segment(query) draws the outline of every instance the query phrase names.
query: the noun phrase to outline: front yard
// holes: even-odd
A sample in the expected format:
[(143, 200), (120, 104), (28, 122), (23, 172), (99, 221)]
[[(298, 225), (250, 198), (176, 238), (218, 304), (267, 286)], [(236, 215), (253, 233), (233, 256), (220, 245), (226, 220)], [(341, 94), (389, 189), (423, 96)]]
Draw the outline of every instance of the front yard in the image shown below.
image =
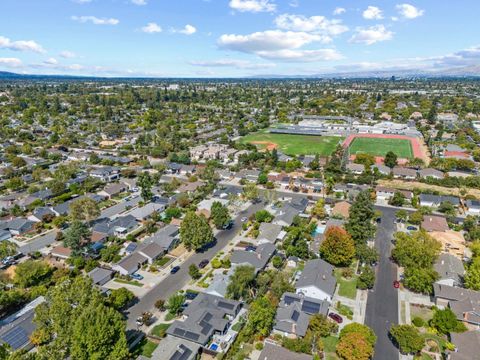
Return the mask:
[(140, 342), (140, 343), (136, 345), (132, 351), (133, 358), (136, 358), (141, 355), (146, 357), (149, 358), (153, 355), (152, 354), (158, 345), (158, 344), (155, 343), (151, 341), (146, 338), (143, 338)]
[(338, 290), (338, 295), (341, 296), (352, 299), (356, 299), (357, 287), (356, 289), (357, 283), (357, 277), (353, 274), (351, 278), (345, 278), (342, 274), (342, 269), (336, 269), (335, 271), (335, 275), (339, 289)]

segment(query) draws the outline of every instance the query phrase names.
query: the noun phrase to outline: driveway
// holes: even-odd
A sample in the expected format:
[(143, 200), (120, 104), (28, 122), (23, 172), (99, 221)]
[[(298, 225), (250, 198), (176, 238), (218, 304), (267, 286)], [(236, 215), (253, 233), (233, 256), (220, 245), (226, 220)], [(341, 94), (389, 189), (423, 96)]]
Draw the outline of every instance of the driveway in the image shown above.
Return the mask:
[(375, 208), (383, 213), (380, 224), (378, 224), (375, 242), (376, 248), (380, 255), (380, 259), (376, 271), (376, 280), (374, 288), (368, 295), (366, 311), (365, 324), (372, 328), (377, 336), (374, 359), (380, 360), (389, 359), (399, 359), (399, 352), (388, 337), (388, 332), (391, 325), (398, 323), (398, 290), (393, 287), (393, 282), (397, 276), (397, 266), (390, 261), (391, 243), (395, 229), (395, 218), (396, 208), (376, 206)]
[(181, 264), (181, 269), (175, 274), (170, 274), (141, 298), (137, 303), (126, 311), (127, 315), (127, 329), (136, 329), (135, 319), (140, 316), (143, 312), (152, 310), (156, 300), (161, 299), (167, 300), (171, 295), (180, 290), (192, 279), (188, 273), (188, 269), (191, 264), (197, 264), (204, 259), (210, 260), (220, 251), (230, 243), (242, 228), (241, 217), (248, 217), (255, 212), (264, 208), (263, 203), (258, 203), (250, 206), (247, 210), (237, 216), (231, 229), (220, 231), (216, 236), (217, 241), (215, 246), (202, 253), (195, 253)]

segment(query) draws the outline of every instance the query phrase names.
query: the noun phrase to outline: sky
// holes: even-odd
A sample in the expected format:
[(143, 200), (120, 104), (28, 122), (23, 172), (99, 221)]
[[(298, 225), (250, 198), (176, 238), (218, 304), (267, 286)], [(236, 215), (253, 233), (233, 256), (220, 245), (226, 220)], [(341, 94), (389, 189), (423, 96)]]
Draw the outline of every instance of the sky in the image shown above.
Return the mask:
[(480, 11), (480, 0), (400, 0), (396, 1), (332, 0), (0, 0), (0, 71), (34, 74), (59, 74), (105, 76), (190, 77), (237, 77), (265, 75), (311, 75), (329, 73), (387, 70), (416, 69), (432, 71), (480, 64), (480, 27), (478, 22)]

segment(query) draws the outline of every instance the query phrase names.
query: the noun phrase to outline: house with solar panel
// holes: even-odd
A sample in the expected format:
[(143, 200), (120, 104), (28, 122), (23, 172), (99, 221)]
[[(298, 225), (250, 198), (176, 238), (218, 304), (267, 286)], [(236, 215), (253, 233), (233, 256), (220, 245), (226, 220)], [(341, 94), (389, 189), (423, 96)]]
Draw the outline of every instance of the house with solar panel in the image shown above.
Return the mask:
[(242, 307), (242, 302), (231, 300), (216, 296), (204, 293), (200, 293), (188, 306), (183, 313), (183, 319), (174, 321), (167, 331), (168, 335), (189, 341), (200, 345), (204, 348), (217, 352), (226, 351), (235, 338), (237, 333), (230, 328), (240, 315)]
[(14, 351), (22, 349), (29, 350), (34, 347), (32, 343), (31, 343), (29, 338), (36, 328), (36, 325), (33, 321), (35, 314), (35, 308), (46, 300), (42, 295), (26, 305), (19, 311), (0, 321), (0, 344), (8, 344), (10, 348)]
[(335, 292), (336, 286), (336, 279), (334, 275), (334, 267), (322, 259), (316, 259), (307, 261), (302, 272), (295, 285), (296, 293), (308, 297), (320, 300), (325, 300), (331, 303)]
[(166, 336), (160, 343), (149, 358), (144, 359), (159, 360), (193, 360), (197, 359), (197, 355), (201, 347), (200, 345), (186, 340), (171, 336)]
[(280, 303), (278, 304), (274, 327), (273, 328), (274, 333), (293, 338), (304, 337), (307, 331), (311, 316), (315, 314), (320, 314), (327, 315), (330, 303), (326, 300), (320, 300), (293, 293), (287, 292), (282, 297)]

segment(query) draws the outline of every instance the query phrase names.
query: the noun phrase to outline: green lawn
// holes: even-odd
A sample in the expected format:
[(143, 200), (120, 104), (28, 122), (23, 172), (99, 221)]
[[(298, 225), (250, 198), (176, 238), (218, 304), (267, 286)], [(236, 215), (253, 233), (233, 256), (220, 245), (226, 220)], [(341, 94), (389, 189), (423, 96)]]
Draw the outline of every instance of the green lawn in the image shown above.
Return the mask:
[(118, 278), (115, 278), (114, 281), (120, 283), (127, 284), (139, 287), (141, 287), (144, 285), (140, 282), (135, 280), (131, 280), (131, 281)]
[(141, 355), (142, 355), (149, 358), (153, 355), (152, 354), (158, 345), (158, 344), (148, 340), (147, 338), (143, 338), (140, 342), (140, 343), (136, 345), (132, 351), (132, 355), (136, 358)]
[(337, 280), (337, 286), (339, 286), (338, 295), (346, 297), (352, 299), (356, 299), (356, 295), (357, 289), (356, 290), (357, 279), (354, 275), (351, 279), (346, 279), (341, 276), (341, 271), (342, 270), (338, 269), (335, 272), (335, 276)]
[(403, 139), (375, 138), (368, 138), (356, 137), (351, 144), (349, 150), (351, 155), (359, 153), (367, 153), (375, 156), (379, 156), (384, 157), (387, 152), (391, 151), (395, 153), (398, 157), (403, 158), (413, 158), (413, 153), (410, 141)]
[(324, 347), (324, 351), (327, 353), (335, 353), (336, 349), (336, 346), (338, 342), (338, 337), (332, 336), (327, 336), (329, 337), (322, 338), (322, 340)]
[[(243, 143), (266, 142), (276, 144), (279, 150), (288, 155), (313, 155), (317, 153), (322, 156), (328, 156), (334, 151), (338, 143), (340, 143), (344, 139), (340, 137), (316, 136), (269, 133), (265, 131), (249, 134), (243, 137), (240, 141)], [(265, 148), (267, 144), (255, 144), (260, 148)]]
[(163, 337), (166, 335), (166, 331), (167, 331), (171, 324), (168, 324), (162, 323), (157, 325), (152, 329), (151, 334), (159, 337)]

